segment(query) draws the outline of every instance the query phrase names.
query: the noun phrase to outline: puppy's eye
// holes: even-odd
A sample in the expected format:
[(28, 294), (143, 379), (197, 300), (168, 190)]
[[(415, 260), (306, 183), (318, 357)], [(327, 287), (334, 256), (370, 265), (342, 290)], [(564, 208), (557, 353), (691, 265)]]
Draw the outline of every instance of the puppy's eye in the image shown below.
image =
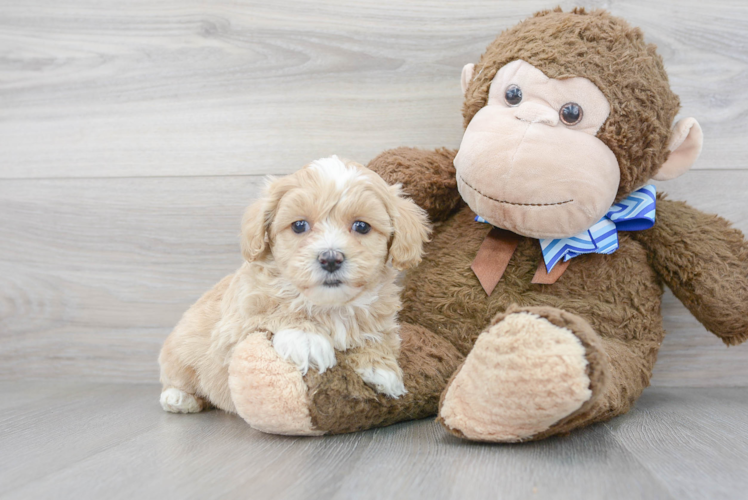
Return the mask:
[(305, 232), (309, 230), (310, 228), (308, 221), (300, 220), (292, 223), (291, 227), (294, 233), (300, 234)]
[(515, 106), (519, 105), (522, 100), (523, 95), (521, 90), (519, 86), (513, 84), (508, 87), (505, 92), (505, 99), (506, 103), (510, 106)]
[(371, 226), (367, 223), (362, 221), (357, 221), (353, 223), (352, 228), (353, 231), (362, 234), (366, 234), (371, 230)]
[(562, 106), (559, 113), (560, 118), (563, 123), (570, 126), (575, 125), (580, 122), (583, 116), (583, 112), (582, 107), (575, 103), (571, 102)]

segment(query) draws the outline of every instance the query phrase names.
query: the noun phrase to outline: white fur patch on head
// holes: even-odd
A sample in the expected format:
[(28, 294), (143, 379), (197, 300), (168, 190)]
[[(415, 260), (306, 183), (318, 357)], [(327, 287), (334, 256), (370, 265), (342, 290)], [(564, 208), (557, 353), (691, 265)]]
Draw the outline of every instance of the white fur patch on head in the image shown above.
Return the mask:
[(328, 218), (317, 223), (316, 227), (319, 229), (318, 234), (310, 246), (315, 252), (321, 252), (327, 250), (340, 251), (346, 245), (347, 241), (346, 237), (348, 232), (348, 228), (341, 227), (334, 224)]
[(321, 173), (326, 177), (334, 181), (337, 188), (342, 189), (350, 182), (356, 179), (360, 175), (360, 171), (356, 167), (347, 165), (343, 162), (334, 154), (332, 157), (319, 159), (310, 163), (311, 168)]
[(296, 329), (285, 329), (275, 333), (272, 340), (273, 346), (281, 357), (294, 363), (305, 376), (310, 367), (315, 368), (321, 373), (336, 365), (334, 348), (328, 339), (321, 335)]
[(373, 386), (377, 391), (393, 398), (399, 398), (407, 393), (402, 378), (393, 371), (385, 368), (373, 367), (366, 367), (355, 370), (366, 383)]
[(176, 388), (168, 388), (161, 393), (160, 402), (163, 409), (168, 412), (175, 413), (196, 413), (201, 411), (202, 407), (200, 403), (195, 396), (187, 393)]

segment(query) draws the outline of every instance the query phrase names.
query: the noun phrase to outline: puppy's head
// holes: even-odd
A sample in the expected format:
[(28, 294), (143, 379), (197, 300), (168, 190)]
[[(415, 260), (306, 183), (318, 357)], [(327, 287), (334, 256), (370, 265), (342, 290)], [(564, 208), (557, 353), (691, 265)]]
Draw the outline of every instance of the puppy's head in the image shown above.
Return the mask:
[(311, 302), (318, 305), (341, 305), (351, 301), (389, 276), (388, 263), (399, 270), (416, 265), (421, 259), (423, 243), (428, 239), (429, 231), (425, 212), (402, 195), (399, 185), (389, 186), (374, 172), (356, 163), (344, 162), (335, 156), (313, 162), (294, 174), (270, 181), (266, 187), (265, 195), (246, 210), (242, 227), (242, 246), (244, 257), (248, 262), (272, 259), (285, 279), (291, 283)]

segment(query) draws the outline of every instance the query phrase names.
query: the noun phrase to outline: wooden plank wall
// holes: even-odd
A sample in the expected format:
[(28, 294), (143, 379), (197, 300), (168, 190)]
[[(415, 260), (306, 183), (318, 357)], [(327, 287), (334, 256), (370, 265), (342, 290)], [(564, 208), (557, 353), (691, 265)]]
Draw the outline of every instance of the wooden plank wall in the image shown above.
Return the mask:
[[(402, 145), (425, 147), (458, 146), (461, 135), (459, 75), (462, 65), (475, 60), (496, 34), (537, 10), (557, 5), (554, 1), (295, 1), (194, 1), (0, 0), (0, 379), (55, 378), (145, 382), (157, 380), (156, 357), (160, 344), (186, 307), (214, 283), (239, 265), (238, 228), (242, 210), (257, 194), (264, 175), (288, 173), (313, 159), (335, 153), (364, 162), (385, 149)], [(660, 187), (702, 209), (720, 213), (748, 233), (748, 3), (742, 1), (636, 0), (578, 3), (608, 9), (643, 28), (649, 40), (658, 45), (683, 106), (682, 116), (696, 116), (704, 128), (707, 145), (693, 172)], [(670, 294), (663, 309), (669, 331), (653, 381), (654, 385), (748, 386), (748, 346), (727, 349), (703, 329)], [(561, 1), (566, 10), (576, 3)]]

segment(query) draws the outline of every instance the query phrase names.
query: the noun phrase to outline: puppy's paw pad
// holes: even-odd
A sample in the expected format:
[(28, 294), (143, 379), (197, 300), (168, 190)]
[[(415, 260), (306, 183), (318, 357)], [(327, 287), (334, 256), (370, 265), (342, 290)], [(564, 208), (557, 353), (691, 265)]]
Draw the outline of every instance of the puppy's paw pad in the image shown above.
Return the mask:
[(329, 340), (321, 335), (300, 330), (288, 329), (275, 333), (272, 340), (273, 346), (281, 357), (295, 364), (305, 376), (310, 367), (316, 368), (320, 374), (336, 365), (335, 351)]
[(357, 370), (362, 379), (368, 384), (372, 386), (379, 392), (396, 399), (407, 393), (401, 376), (395, 372), (386, 368), (367, 367)]
[(173, 413), (196, 413), (202, 411), (202, 404), (195, 396), (175, 388), (168, 388), (161, 393), (160, 400), (160, 404), (165, 411)]

